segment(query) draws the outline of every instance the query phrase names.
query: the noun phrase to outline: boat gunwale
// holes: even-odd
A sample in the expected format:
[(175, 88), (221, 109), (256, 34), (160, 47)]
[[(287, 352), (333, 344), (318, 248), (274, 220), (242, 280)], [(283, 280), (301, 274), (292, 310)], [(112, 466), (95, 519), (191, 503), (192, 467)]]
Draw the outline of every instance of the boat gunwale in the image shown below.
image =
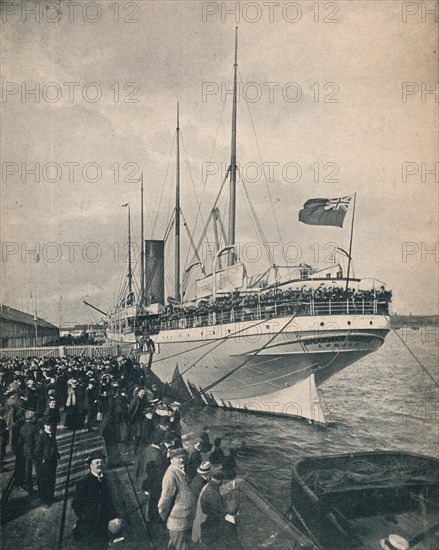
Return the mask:
[[(298, 470), (304, 463), (330, 460), (337, 459), (347, 459), (351, 457), (360, 458), (364, 458), (374, 456), (409, 456), (412, 458), (420, 458), (435, 463), (439, 468), (439, 458), (429, 456), (420, 454), (403, 451), (367, 451), (363, 452), (357, 452), (318, 456), (312, 456), (302, 457), (293, 464), (292, 474), (294, 479), (311, 499), (315, 503), (322, 502), (322, 498), (315, 493), (304, 480)], [(367, 486), (358, 488), (365, 489)], [(437, 482), (439, 485), (439, 478)], [(325, 493), (326, 495), (331, 493)]]

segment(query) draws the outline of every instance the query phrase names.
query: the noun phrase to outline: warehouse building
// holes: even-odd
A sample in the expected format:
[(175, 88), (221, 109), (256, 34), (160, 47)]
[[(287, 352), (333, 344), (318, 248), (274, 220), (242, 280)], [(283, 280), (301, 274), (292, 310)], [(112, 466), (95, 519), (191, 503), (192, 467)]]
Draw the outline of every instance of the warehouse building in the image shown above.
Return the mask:
[(0, 305), (0, 348), (16, 348), (36, 346), (42, 346), (58, 339), (59, 337), (59, 328), (39, 318), (35, 320), (34, 316), (4, 305)]

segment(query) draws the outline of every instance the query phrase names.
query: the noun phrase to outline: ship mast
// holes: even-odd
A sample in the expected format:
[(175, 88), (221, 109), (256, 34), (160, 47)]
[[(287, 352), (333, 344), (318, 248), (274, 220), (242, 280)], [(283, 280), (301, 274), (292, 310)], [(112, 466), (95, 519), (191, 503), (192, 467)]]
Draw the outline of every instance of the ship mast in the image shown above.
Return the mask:
[[(233, 246), (235, 243), (236, 206), (236, 174), (237, 170), (236, 159), (236, 144), (237, 122), (237, 71), (238, 29), (236, 26), (235, 33), (235, 48), (234, 71), (233, 97), (232, 118), (231, 156), (230, 171), (230, 191), (229, 212), (228, 235), (228, 246)], [(235, 259), (235, 254), (233, 250), (231, 250), (228, 255), (228, 266), (234, 265)]]
[(179, 119), (179, 104), (177, 101), (177, 117), (176, 140), (176, 194), (175, 217), (175, 299), (177, 303), (181, 303), (180, 288), (180, 144), (179, 140), (180, 136)]
[(141, 172), (141, 249), (140, 258), (141, 280), (140, 305), (143, 306), (144, 301), (145, 287), (145, 283), (144, 279), (145, 277), (145, 261), (144, 230), (144, 199), (143, 176), (143, 172)]

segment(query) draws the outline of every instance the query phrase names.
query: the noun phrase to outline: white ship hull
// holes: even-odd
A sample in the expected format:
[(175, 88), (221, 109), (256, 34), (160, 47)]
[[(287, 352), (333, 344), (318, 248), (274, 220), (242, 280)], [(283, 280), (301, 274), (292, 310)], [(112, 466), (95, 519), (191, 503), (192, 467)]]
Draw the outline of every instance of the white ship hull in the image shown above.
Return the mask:
[(121, 345), (129, 345), (129, 344), (133, 345), (136, 343), (136, 339), (134, 333), (129, 333), (125, 334), (116, 330), (112, 330), (107, 328), (106, 333), (107, 340), (113, 343)]
[[(303, 417), (321, 423), (325, 423), (324, 406), (321, 402), (317, 388), (332, 375), (379, 348), (383, 343), (389, 329), (387, 318), (383, 315), (366, 315), (288, 316), (265, 320), (241, 322), (173, 330), (162, 330), (153, 338), (156, 349), (151, 362), (153, 371), (162, 381), (171, 385), (182, 397), (192, 397), (202, 399), (205, 404), (241, 410), (250, 410), (263, 413)], [(152, 359), (148, 352), (140, 353), (140, 362), (146, 364)]]

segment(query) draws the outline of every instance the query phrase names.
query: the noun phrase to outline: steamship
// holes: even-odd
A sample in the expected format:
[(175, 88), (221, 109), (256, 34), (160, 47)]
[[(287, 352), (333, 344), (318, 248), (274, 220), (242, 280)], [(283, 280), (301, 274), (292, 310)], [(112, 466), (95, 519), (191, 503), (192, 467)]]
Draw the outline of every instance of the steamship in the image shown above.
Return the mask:
[[(134, 288), (130, 256), (127, 281), (117, 302), (107, 314), (107, 336), (110, 340), (134, 346), (140, 363), (147, 366), (183, 400), (193, 399), (212, 406), (277, 415), (300, 417), (319, 423), (327, 422), (327, 410), (320, 387), (331, 376), (380, 348), (390, 329), (388, 318), (391, 295), (382, 284), (373, 279), (364, 280), (350, 276), (352, 236), (354, 226), (355, 198), (345, 197), (343, 216), (353, 204), (349, 253), (343, 251), (348, 263), (346, 273), (340, 262), (323, 269), (317, 269), (308, 265), (278, 266), (267, 250), (270, 267), (262, 274), (249, 276), (245, 265), (238, 257), (235, 235), (237, 174), (236, 138), (237, 117), (237, 39), (236, 35), (233, 85), (231, 159), (227, 174), (208, 220), (215, 232), (216, 248), (210, 266), (206, 265), (192, 239), (193, 261), (185, 270), (180, 267), (180, 235), (181, 223), (180, 190), (180, 132), (177, 106), (176, 151), (176, 201), (172, 222), (175, 251), (175, 283), (174, 296), (165, 300), (165, 240), (143, 240), (143, 176), (141, 183), (141, 220), (140, 289)], [(217, 203), (228, 182), (229, 208), (227, 224), (223, 224)], [(189, 299), (187, 292), (189, 280), (195, 281), (194, 295)], [(128, 204), (128, 235), (130, 240), (130, 213)]]

